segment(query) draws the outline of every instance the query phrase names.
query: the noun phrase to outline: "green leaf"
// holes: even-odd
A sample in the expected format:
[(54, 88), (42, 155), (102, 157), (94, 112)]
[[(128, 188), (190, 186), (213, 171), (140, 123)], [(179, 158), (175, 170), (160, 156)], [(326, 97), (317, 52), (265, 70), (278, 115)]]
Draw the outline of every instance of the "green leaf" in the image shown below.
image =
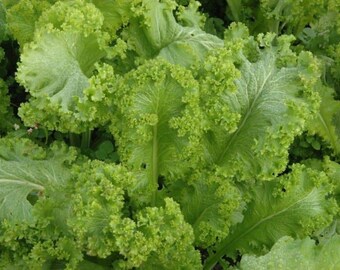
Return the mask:
[(117, 0), (113, 1), (109, 0), (90, 0), (100, 11), (104, 17), (103, 27), (109, 31), (112, 35), (116, 34), (116, 31), (124, 25), (126, 25), (131, 17), (133, 16), (132, 5), (133, 0)]
[(33, 221), (32, 211), (32, 205), (28, 199), (28, 195), (39, 196), (43, 196), (46, 190), (52, 190), (57, 187), (65, 185), (70, 176), (70, 174), (65, 165), (66, 161), (74, 159), (75, 151), (70, 151), (67, 157), (65, 155), (67, 150), (64, 146), (60, 147), (56, 145), (50, 153), (45, 151), (26, 139), (9, 139), (5, 138), (0, 140), (0, 220), (6, 219), (11, 222)]
[(104, 141), (99, 145), (97, 150), (96, 150), (95, 154), (97, 158), (103, 160), (107, 158), (112, 154), (114, 150), (114, 146), (111, 141), (105, 140), (107, 141)]
[(187, 160), (191, 153), (199, 150), (198, 139), (201, 124), (199, 118), (200, 112), (198, 106), (198, 85), (189, 71), (179, 66), (172, 65), (161, 59), (146, 62), (136, 70), (127, 74), (117, 82), (113, 99), (118, 109), (113, 115), (114, 119), (111, 129), (117, 140), (118, 147), (122, 160), (135, 171), (143, 171), (146, 175), (146, 183), (140, 183), (149, 190), (144, 192), (144, 196), (151, 196), (151, 200), (154, 204), (158, 185), (159, 176), (171, 177), (182, 174), (187, 171), (190, 164)]
[[(206, 116), (207, 130), (204, 140), (205, 152), (205, 159), (209, 167), (214, 165), (225, 175), (235, 176), (243, 180), (255, 178), (269, 179), (283, 171), (286, 167), (288, 160), (288, 150), (296, 135), (300, 134), (304, 129), (306, 121), (314, 114), (319, 102), (314, 86), (318, 73), (316, 61), (310, 53), (303, 52), (298, 56), (289, 50), (289, 38), (281, 37), (274, 41), (275, 36), (269, 34), (264, 37), (259, 36), (259, 46), (266, 47), (259, 51), (256, 44), (252, 51), (247, 51), (254, 42), (252, 38), (245, 42), (236, 37), (235, 40), (229, 40), (227, 44), (231, 49), (223, 49), (214, 51), (205, 61), (200, 75), (201, 97), (201, 103)], [(251, 53), (249, 58), (255, 58), (253, 62), (245, 58)], [(237, 34), (236, 30), (231, 28), (230, 32)], [(277, 42), (278, 46), (270, 45)], [(244, 47), (240, 51), (239, 46)]]
[(52, 0), (47, 1), (45, 0), (20, 0), (8, 9), (7, 13), (8, 21), (8, 26), (12, 34), (21, 46), (24, 46), (24, 44), (33, 40), (35, 29), (35, 25), (43, 11), (49, 8), (54, 1)]
[[(4, 7), (2, 1), (0, 4), (0, 41), (4, 40), (7, 34), (8, 28), (6, 17), (6, 11)], [(0, 59), (1, 61), (1, 56)]]
[(219, 258), (226, 254), (231, 257), (235, 256), (236, 252), (247, 253), (261, 254), (265, 248), (270, 248), (277, 240), (286, 235), (294, 237), (303, 237), (313, 232), (330, 224), (338, 210), (338, 207), (334, 199), (329, 197), (332, 191), (332, 187), (327, 176), (323, 173), (318, 172), (300, 165), (294, 165), (291, 173), (280, 177), (276, 180), (262, 183), (250, 188), (245, 187), (249, 192), (250, 201), (244, 214), (243, 222), (235, 227), (225, 240), (216, 246), (216, 253), (209, 258), (206, 263), (206, 269), (210, 269)]
[(190, 2), (185, 4), (186, 5), (184, 8), (183, 3), (177, 8), (178, 10), (176, 13), (176, 17), (179, 22), (184, 26), (191, 27), (203, 28), (205, 24), (206, 16), (203, 15), (199, 10), (200, 6), (201, 8), (201, 3), (197, 1), (191, 0), (187, 2)]
[(191, 226), (186, 223), (180, 209), (179, 205), (169, 198), (164, 201), (162, 207), (147, 207), (139, 211), (134, 210), (129, 203), (131, 199), (130, 195), (137, 180), (135, 176), (124, 167), (120, 165), (107, 164), (97, 161), (92, 161), (80, 166), (75, 166), (72, 171), (76, 181), (74, 193), (72, 200), (73, 208), (73, 214), (69, 219), (69, 224), (79, 244), (88, 255), (103, 258), (119, 253), (120, 255), (114, 262), (114, 269), (175, 269), (179, 265), (189, 269), (200, 269), (201, 265), (199, 255), (192, 245), (194, 238)]
[(334, 99), (333, 94), (334, 96), (334, 90), (330, 88), (326, 87), (320, 87), (319, 91), (321, 98), (321, 104), (320, 109), (316, 116), (308, 125), (308, 131), (313, 134), (317, 134), (323, 138), (327, 142), (328, 142), (336, 154), (340, 154), (340, 134), (337, 130), (338, 125), (336, 116), (340, 114), (340, 101)]
[(68, 32), (72, 31), (74, 33), (78, 32), (82, 34), (86, 37), (91, 34), (96, 34), (101, 35), (104, 18), (102, 13), (92, 4), (87, 3), (91, 1), (83, 0), (77, 0), (75, 1), (58, 1), (52, 6), (48, 9), (44, 10), (36, 24), (36, 35), (40, 35), (41, 33), (50, 32), (51, 28), (55, 30), (60, 30)]
[(325, 243), (320, 245), (315, 245), (315, 242), (309, 238), (307, 238), (300, 240), (295, 240), (292, 238), (287, 236), (280, 239), (274, 245), (269, 253), (259, 257), (248, 255), (244, 255), (242, 258), (239, 269), (244, 270), (260, 270), (264, 269), (273, 270), (307, 269), (311, 270), (328, 269), (337, 269), (340, 263), (339, 253), (340, 237), (339, 235), (335, 235)]
[(128, 27), (123, 33), (129, 45), (130, 49), (135, 50), (139, 56), (146, 58), (153, 58), (159, 56), (174, 64), (179, 64), (185, 66), (189, 66), (203, 59), (207, 51), (223, 46), (223, 41), (215, 36), (208, 34), (196, 27), (184, 27), (177, 23), (173, 13), (176, 6), (173, 1), (164, 1), (160, 2), (155, 0), (148, 0), (140, 7), (136, 11), (136, 18), (132, 19)]
[(94, 69), (94, 64), (102, 58), (105, 54), (99, 47), (96, 36), (92, 35), (85, 37), (82, 33), (64, 32), (53, 32), (49, 33), (45, 33), (34, 42), (26, 46), (21, 56), (21, 61), (18, 68), (17, 79), (31, 94), (31, 98), (29, 102), (21, 106), (19, 114), (28, 126), (34, 126), (34, 123), (39, 123), (50, 129), (57, 129), (64, 132), (72, 131), (76, 132), (83, 131), (85, 124), (81, 125), (82, 121), (77, 118), (76, 109), (77, 99), (83, 98), (83, 91), (90, 85), (88, 80)]
[(334, 196), (336, 199), (338, 203), (339, 206), (340, 204), (340, 164), (336, 162), (330, 160), (330, 158), (326, 156), (323, 161), (314, 159), (310, 159), (303, 161), (303, 164), (313, 169), (315, 169), (321, 172), (321, 171), (325, 172), (330, 179), (331, 179), (334, 186)]
[(167, 186), (167, 193), (179, 203), (180, 203), (182, 212), (187, 222), (192, 225), (195, 235), (195, 245), (201, 247), (205, 248), (214, 244), (228, 235), (230, 231), (230, 227), (234, 225), (242, 220), (241, 209), (244, 204), (240, 192), (234, 184), (228, 179), (204, 172), (205, 173), (193, 173), (182, 181), (177, 181)]
[(50, 101), (61, 105), (61, 109), (66, 110), (74, 105), (74, 97), (82, 96), (82, 91), (89, 85), (88, 79), (92, 74), (94, 67), (94, 63), (100, 59), (104, 54), (99, 48), (96, 40), (94, 36), (85, 37), (80, 33), (76, 34), (71, 32), (63, 32), (59, 33), (46, 33), (35, 43), (33, 43), (26, 47), (21, 57), (21, 61), (17, 75), (18, 80), (29, 90), (32, 96), (37, 97), (41, 97), (48, 96)]

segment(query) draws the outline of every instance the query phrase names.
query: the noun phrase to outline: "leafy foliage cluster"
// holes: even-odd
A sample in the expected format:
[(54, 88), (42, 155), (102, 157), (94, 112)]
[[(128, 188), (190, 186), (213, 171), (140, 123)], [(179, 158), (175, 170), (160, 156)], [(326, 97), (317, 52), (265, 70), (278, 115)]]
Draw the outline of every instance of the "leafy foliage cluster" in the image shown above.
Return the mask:
[(227, 1), (161, 0), (1, 0), (0, 8), (0, 269), (170, 269), (308, 269), (335, 269), (339, 264), (340, 140), (340, 0), (293, 1), (289, 0)]

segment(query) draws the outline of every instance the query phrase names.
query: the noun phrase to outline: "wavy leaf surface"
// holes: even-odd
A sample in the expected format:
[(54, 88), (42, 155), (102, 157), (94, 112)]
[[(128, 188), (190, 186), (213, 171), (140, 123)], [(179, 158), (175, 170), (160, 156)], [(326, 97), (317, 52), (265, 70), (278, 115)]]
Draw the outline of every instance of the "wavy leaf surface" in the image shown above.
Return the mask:
[(338, 207), (334, 199), (328, 198), (332, 191), (332, 187), (326, 175), (300, 165), (296, 165), (290, 174), (281, 177), (276, 181), (261, 183), (251, 189), (249, 196), (251, 200), (244, 215), (244, 219), (242, 223), (237, 225), (227, 238), (215, 247), (217, 251), (206, 263), (206, 269), (210, 269), (211, 265), (218, 258), (225, 254), (229, 256), (234, 256), (236, 252), (260, 254), (264, 249), (272, 246), (280, 238), (287, 235), (296, 238), (303, 237), (316, 230), (324, 227), (331, 223), (335, 214), (337, 213)]
[[(170, 177), (174, 175), (183, 174), (188, 168), (188, 163), (185, 159), (191, 151), (195, 151), (200, 124), (199, 119), (200, 112), (198, 108), (198, 86), (196, 82), (188, 71), (178, 66), (172, 65), (163, 60), (154, 60), (146, 63), (122, 78), (116, 85), (113, 99), (118, 109), (114, 116), (115, 120), (112, 126), (112, 131), (116, 136), (122, 159), (136, 170), (146, 171), (148, 185), (153, 194), (158, 187), (158, 177), (163, 176)], [(197, 114), (197, 118), (192, 118), (193, 114)]]
[(38, 147), (28, 140), (6, 139), (1, 139), (0, 160), (0, 220), (6, 219), (11, 222), (33, 221), (32, 212), (32, 204), (28, 198), (29, 195), (36, 196), (43, 196), (46, 189), (51, 190), (59, 186), (65, 185), (66, 181), (70, 178), (70, 174), (64, 163), (68, 160), (73, 160), (75, 153), (71, 150), (68, 157), (63, 155), (67, 152), (62, 148), (59, 149), (55, 148), (55, 154), (51, 153), (47, 156), (45, 151)]
[[(235, 176), (239, 179), (245, 180), (255, 178), (269, 179), (281, 172), (285, 169), (288, 159), (288, 150), (295, 136), (301, 133), (304, 129), (306, 120), (310, 119), (318, 105), (317, 93), (313, 89), (313, 81), (317, 73), (312, 67), (308, 69), (308, 65), (314, 65), (315, 61), (310, 54), (306, 53), (294, 57), (295, 65), (279, 66), (280, 59), (278, 55), (279, 47), (269, 46), (258, 52), (258, 58), (253, 62), (245, 59), (242, 52), (223, 49), (212, 54), (206, 61), (204, 65), (205, 72), (201, 84), (201, 100), (206, 112), (208, 126), (204, 142), (206, 150), (205, 159), (210, 166), (215, 166), (226, 175)], [(236, 54), (241, 54), (240, 60), (234, 60)]]
[(243, 256), (240, 265), (240, 269), (245, 270), (250, 269), (254, 270), (267, 269), (289, 270), (290, 269), (308, 269), (313, 270), (326, 269), (330, 269), (334, 270), (337, 269), (340, 263), (340, 259), (338, 255), (338, 248), (340, 244), (340, 235), (335, 235), (330, 240), (323, 244), (319, 245), (315, 245), (315, 243), (312, 239), (308, 238), (300, 240), (299, 239), (295, 240), (290, 237), (284, 237), (277, 241), (269, 253), (259, 257), (248, 255)]

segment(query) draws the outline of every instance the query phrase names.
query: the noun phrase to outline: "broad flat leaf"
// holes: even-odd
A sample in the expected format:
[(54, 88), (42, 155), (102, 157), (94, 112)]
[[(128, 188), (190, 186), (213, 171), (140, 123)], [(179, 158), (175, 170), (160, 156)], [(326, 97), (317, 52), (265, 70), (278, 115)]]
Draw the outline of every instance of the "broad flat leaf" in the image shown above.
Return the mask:
[(21, 56), (21, 62), (18, 69), (17, 78), (29, 91), (32, 96), (37, 97), (48, 97), (48, 100), (61, 106), (63, 110), (71, 109), (74, 104), (73, 98), (82, 96), (84, 89), (89, 86), (88, 77), (91, 76), (94, 68), (94, 63), (100, 59), (104, 54), (99, 48), (95, 36), (84, 37), (81, 33), (64, 32), (57, 33), (46, 33), (38, 41), (27, 46)]
[(307, 73), (306, 81), (315, 80), (315, 73), (311, 68), (307, 70), (309, 64), (313, 66), (315, 61), (309, 53), (303, 53), (294, 59), (295, 64), (284, 67), (279, 67), (278, 48), (272, 47), (264, 49), (259, 53), (255, 51), (254, 55), (259, 54), (256, 62), (251, 62), (242, 56), (235, 65), (240, 67), (236, 71), (232, 60), (239, 52), (220, 50), (208, 57), (204, 65), (205, 70), (202, 74), (201, 87), (202, 99), (210, 126), (206, 134), (204, 143), (206, 150), (205, 158), (209, 166), (215, 165), (222, 170), (224, 175), (236, 176), (240, 179), (253, 179), (253, 177), (268, 179), (284, 170), (288, 160), (288, 150), (295, 136), (302, 132), (306, 120), (310, 119), (318, 103), (313, 92), (313, 84), (307, 88), (301, 78)]
[(126, 38), (132, 49), (136, 51), (142, 57), (150, 58), (159, 56), (175, 64), (180, 64), (184, 66), (189, 66), (198, 60), (202, 60), (205, 55), (209, 50), (223, 46), (223, 41), (215, 36), (207, 33), (195, 27), (184, 27), (177, 23), (173, 13), (175, 7), (173, 1), (165, 1), (161, 2), (154, 0), (147, 0), (142, 7), (138, 10), (136, 18), (132, 19), (128, 27), (125, 31)]
[[(8, 139), (0, 139), (0, 220), (6, 219), (12, 222), (29, 221), (33, 218), (31, 214), (32, 205), (27, 198), (29, 194), (36, 196), (41, 196), (45, 193), (46, 189), (52, 190), (57, 187), (65, 184), (70, 177), (69, 171), (65, 165), (65, 161), (69, 159), (64, 148), (54, 149), (55, 154), (51, 154), (44, 157), (44, 151), (28, 140)], [(74, 157), (74, 151), (70, 151), (69, 155)], [(17, 143), (22, 148), (18, 151)], [(59, 156), (58, 151), (61, 152)]]
[(338, 206), (333, 198), (329, 198), (332, 188), (326, 175), (300, 165), (295, 165), (291, 173), (270, 182), (263, 182), (253, 187), (245, 189), (250, 189), (249, 197), (252, 200), (248, 203), (243, 222), (237, 225), (227, 238), (215, 247), (217, 252), (205, 263), (210, 266), (212, 262), (226, 254), (232, 257), (239, 251), (243, 254), (246, 253), (261, 254), (265, 248), (270, 248), (277, 240), (286, 235), (294, 237), (303, 237), (313, 232), (330, 224), (338, 210)]
[(215, 36), (208, 34), (205, 32), (196, 28), (182, 27), (177, 31), (176, 35), (171, 43), (161, 49), (159, 53), (159, 56), (165, 59), (174, 64), (180, 64), (184, 66), (190, 66), (190, 64), (195, 62), (195, 60), (202, 60), (208, 51), (212, 50), (216, 48), (222, 47), (223, 42)]
[(309, 270), (321, 270), (319, 269), (335, 270), (339, 268), (340, 262), (339, 252), (340, 240), (340, 235), (335, 235), (325, 243), (320, 245), (315, 245), (314, 240), (307, 238), (300, 240), (294, 240), (293, 238), (286, 236), (277, 241), (269, 253), (259, 257), (247, 255), (243, 255), (239, 269), (244, 270), (289, 270), (293, 269), (300, 270), (308, 269)]
[(95, 63), (102, 58), (105, 54), (99, 47), (96, 36), (92, 35), (85, 37), (81, 33), (65, 32), (42, 33), (42, 37), (25, 48), (22, 54), (17, 74), (17, 79), (29, 92), (32, 96), (29, 103), (24, 104), (20, 109), (20, 115), (27, 125), (33, 126), (35, 121), (52, 129), (57, 129), (66, 131), (77, 131), (78, 125), (76, 122), (76, 100), (83, 98), (83, 91), (90, 85), (88, 79), (92, 74)]

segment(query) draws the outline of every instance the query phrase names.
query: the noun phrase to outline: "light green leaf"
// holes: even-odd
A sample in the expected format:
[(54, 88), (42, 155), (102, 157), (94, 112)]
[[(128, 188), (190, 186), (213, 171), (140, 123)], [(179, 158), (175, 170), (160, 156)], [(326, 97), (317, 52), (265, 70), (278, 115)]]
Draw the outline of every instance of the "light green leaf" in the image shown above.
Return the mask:
[(40, 35), (41, 33), (50, 32), (51, 28), (55, 30), (60, 30), (68, 32), (71, 31), (75, 33), (78, 32), (82, 34), (86, 37), (91, 34), (100, 34), (102, 29), (104, 19), (103, 14), (92, 4), (86, 2), (90, 2), (86, 0), (74, 0), (70, 1), (58, 1), (52, 6), (48, 9), (44, 10), (36, 24), (36, 35)]
[(103, 55), (94, 36), (85, 37), (80, 33), (77, 34), (70, 32), (46, 33), (38, 41), (33, 43), (26, 47), (21, 57), (21, 62), (18, 69), (17, 78), (30, 92), (33, 97), (43, 97), (48, 96), (50, 101), (60, 105), (63, 110), (71, 109), (74, 104), (73, 97), (77, 97), (82, 96), (82, 90), (89, 85), (88, 79), (92, 74), (94, 67), (94, 63), (100, 59)]
[[(135, 170), (143, 170), (147, 175), (145, 184), (149, 189), (144, 195), (154, 195), (158, 187), (158, 180), (160, 176), (170, 177), (181, 174), (189, 168), (186, 160), (191, 151), (199, 150), (198, 139), (200, 129), (198, 101), (198, 85), (188, 70), (168, 63), (163, 60), (159, 59), (146, 62), (136, 70), (127, 74), (117, 82), (116, 91), (112, 99), (119, 110), (115, 112), (112, 130), (117, 140), (121, 158)], [(196, 114), (196, 118), (191, 117)]]
[(179, 1), (176, 2), (183, 5), (179, 5), (178, 10), (176, 13), (176, 17), (180, 23), (184, 26), (191, 27), (203, 28), (205, 24), (206, 19), (207, 19), (205, 15), (200, 12), (199, 9), (201, 7), (201, 3), (199, 1), (191, 0), (188, 2), (186, 6), (182, 6), (185, 4), (183, 3), (179, 3)]
[(270, 252), (260, 257), (245, 255), (242, 258), (239, 269), (244, 270), (292, 270), (290, 269), (302, 270), (306, 269), (311, 270), (319, 270), (321, 269), (336, 270), (340, 264), (339, 250), (340, 242), (340, 235), (335, 235), (325, 243), (320, 245), (315, 245), (315, 242), (309, 238), (307, 238), (300, 240), (295, 240), (292, 238), (287, 236), (282, 238), (275, 243)]
[(242, 220), (241, 209), (244, 204), (240, 192), (234, 184), (228, 179), (204, 172), (206, 173), (193, 173), (182, 181), (177, 181), (167, 186), (167, 194), (171, 195), (181, 206), (182, 212), (186, 220), (193, 228), (195, 235), (195, 245), (200, 247), (205, 248), (214, 244), (228, 235), (230, 227), (234, 225)]
[(223, 42), (216, 37), (196, 28), (190, 28), (182, 27), (177, 31), (176, 35), (171, 43), (167, 46), (161, 49), (158, 55), (163, 58), (174, 64), (180, 64), (184, 66), (189, 66), (197, 60), (202, 60), (208, 51), (222, 46)]
[[(97, 40), (95, 35), (84, 36), (80, 33), (66, 32), (52, 32), (50, 33), (45, 33), (36, 41), (26, 46), (21, 56), (17, 74), (17, 80), (30, 92), (31, 96), (30, 102), (23, 105), (20, 109), (20, 115), (28, 126), (32, 126), (37, 122), (51, 129), (58, 129), (61, 131), (78, 131), (85, 128), (81, 126), (81, 120), (77, 119), (76, 108), (77, 99), (83, 98), (83, 92), (89, 85), (88, 78), (91, 76), (94, 69), (94, 64), (102, 58), (105, 54), (99, 47)], [(75, 121), (79, 120), (79, 126)]]
[(35, 29), (35, 24), (38, 20), (40, 16), (43, 11), (48, 9), (55, 0), (48, 0), (50, 1), (42, 0), (22, 0), (17, 3), (9, 8), (7, 12), (8, 22), (8, 26), (11, 32), (14, 37), (18, 41), (21, 46), (24, 46), (24, 44), (33, 40)]
[(313, 232), (330, 224), (338, 210), (338, 207), (334, 199), (329, 197), (332, 191), (332, 187), (326, 175), (300, 165), (294, 165), (291, 173), (283, 176), (274, 181), (261, 183), (246, 189), (250, 191), (249, 196), (252, 200), (248, 203), (246, 212), (244, 212), (244, 219), (242, 223), (237, 225), (227, 238), (215, 247), (217, 252), (208, 259), (206, 263), (207, 270), (221, 257), (225, 254), (232, 257), (239, 251), (242, 253), (248, 253), (261, 254), (265, 248), (269, 248), (280, 238), (287, 235), (294, 237), (303, 237)]
[(323, 161), (315, 159), (311, 159), (305, 160), (302, 163), (309, 167), (316, 170), (325, 172), (330, 179), (331, 179), (334, 186), (334, 196), (337, 200), (338, 201), (338, 205), (340, 205), (340, 164), (331, 160), (328, 156), (326, 156)]
[(147, 0), (140, 8), (136, 9), (136, 18), (132, 19), (128, 27), (124, 32), (125, 38), (132, 49), (136, 51), (141, 56), (147, 58), (153, 58), (159, 56), (167, 60), (171, 63), (178, 64), (185, 66), (189, 66), (202, 59), (209, 50), (223, 46), (223, 41), (215, 36), (208, 34), (196, 27), (184, 27), (177, 23), (173, 13), (176, 6), (173, 1), (164, 1), (160, 2), (155, 0)]
[(66, 181), (71, 177), (64, 163), (68, 160), (74, 159), (74, 151), (69, 151), (67, 156), (66, 147), (55, 147), (50, 154), (26, 139), (7, 139), (5, 138), (0, 140), (0, 220), (6, 219), (11, 222), (33, 221), (33, 218), (31, 213), (32, 205), (28, 199), (28, 195), (39, 196), (43, 196), (46, 189), (50, 190), (60, 186), (65, 185)]
[(119, 28), (128, 23), (129, 18), (133, 16), (132, 5), (133, 0), (114, 0), (116, 1), (108, 0), (90, 0), (96, 7), (102, 13), (104, 17), (104, 21), (103, 25), (104, 29), (107, 29), (113, 36)]
[[(246, 59), (244, 54), (249, 47), (237, 41), (234, 46), (231, 40), (228, 45), (231, 49), (216, 50), (206, 59), (200, 80), (202, 105), (205, 112), (208, 125), (204, 143), (206, 149), (205, 158), (209, 167), (214, 165), (226, 175), (235, 176), (242, 180), (257, 178), (268, 179), (284, 170), (287, 164), (289, 148), (295, 137), (303, 131), (306, 120), (310, 119), (318, 105), (317, 94), (313, 87), (318, 75), (316, 61), (311, 54), (303, 52), (298, 56), (291, 55), (290, 51), (284, 48), (290, 44), (285, 41), (278, 39), (279, 47), (271, 46), (273, 35), (268, 35), (260, 41), (261, 46), (268, 46), (259, 52), (254, 48), (254, 62)], [(294, 64), (282, 62), (287, 60), (286, 55)], [(240, 50), (237, 46), (241, 46), (245, 49)]]
[(316, 116), (313, 120), (309, 122), (308, 127), (308, 131), (313, 134), (317, 134), (323, 138), (327, 142), (328, 142), (336, 154), (340, 154), (340, 132), (337, 131), (340, 122), (337, 120), (338, 115), (340, 115), (340, 101), (334, 99), (333, 94), (334, 96), (334, 90), (330, 88), (324, 87), (320, 87), (319, 91), (321, 98), (321, 104), (320, 109)]
[[(185, 221), (178, 204), (168, 197), (161, 207), (146, 207), (139, 211), (134, 210), (129, 203), (131, 199), (130, 195), (137, 179), (134, 174), (128, 171), (125, 167), (96, 161), (92, 161), (80, 166), (73, 166), (73, 175), (77, 178), (73, 198), (73, 214), (69, 219), (68, 223), (77, 239), (78, 243), (88, 255), (97, 256), (103, 258), (119, 253), (121, 256), (114, 261), (113, 269), (175, 269), (179, 264), (187, 269), (200, 269), (201, 264), (199, 254), (192, 245), (194, 238), (191, 226)], [(130, 216), (129, 211), (132, 211)]]

